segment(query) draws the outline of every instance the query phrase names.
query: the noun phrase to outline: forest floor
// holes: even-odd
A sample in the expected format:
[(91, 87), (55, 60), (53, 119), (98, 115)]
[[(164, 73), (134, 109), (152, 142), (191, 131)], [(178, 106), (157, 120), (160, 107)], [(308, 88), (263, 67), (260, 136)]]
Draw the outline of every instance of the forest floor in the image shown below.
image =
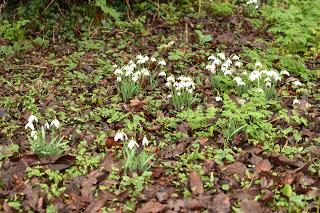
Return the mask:
[[(274, 26), (282, 26), (282, 19), (275, 19), (271, 24), (264, 15), (279, 13), (281, 6), (290, 10), (290, 4), (277, 6), (265, 4), (250, 16), (243, 5), (236, 5), (231, 14), (215, 8), (196, 18), (198, 11), (188, 15), (157, 16), (147, 13), (145, 21), (131, 21), (130, 25), (98, 28), (78, 23), (71, 31), (74, 36), (68, 37), (62, 25), (55, 25), (56, 29), (49, 33), (33, 30), (33, 22), (26, 24), (26, 35), (24, 39), (16, 41), (0, 30), (0, 211), (13, 212), (206, 212), (320, 212), (320, 87), (319, 80), (320, 66), (319, 43), (313, 40), (296, 44), (298, 38), (288, 38), (285, 27), (280, 34), (272, 31)], [(175, 75), (176, 83), (179, 76), (188, 76), (195, 85), (191, 90), (177, 90), (168, 78)], [(149, 72), (135, 81), (116, 72), (126, 72), (134, 62), (138, 71), (145, 69)], [(50, 126), (43, 131), (61, 138), (66, 144), (55, 145), (41, 144), (41, 139), (47, 142), (55, 138), (41, 137), (41, 126), (45, 126), (47, 120)], [(26, 125), (32, 114), (40, 121), (33, 121), (34, 133)], [(124, 89), (139, 88), (131, 95)], [(304, 4), (294, 2), (291, 6), (303, 8)], [(314, 28), (316, 35), (320, 37), (319, 28)], [(55, 119), (59, 120), (60, 124), (50, 122)], [(221, 60), (213, 66), (214, 60)], [(139, 62), (144, 57), (145, 61)]]

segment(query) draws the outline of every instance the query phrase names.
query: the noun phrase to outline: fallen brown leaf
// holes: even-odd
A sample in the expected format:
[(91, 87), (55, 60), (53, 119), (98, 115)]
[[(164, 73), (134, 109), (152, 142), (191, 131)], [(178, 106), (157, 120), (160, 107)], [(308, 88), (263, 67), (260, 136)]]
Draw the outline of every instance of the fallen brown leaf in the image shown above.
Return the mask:
[(193, 171), (189, 174), (189, 179), (190, 189), (193, 195), (198, 195), (204, 193), (204, 190), (203, 183), (200, 176), (197, 172)]
[(146, 203), (145, 203), (142, 208), (139, 209), (135, 212), (140, 213), (152, 213), (163, 212), (167, 207), (167, 205), (163, 204), (159, 203), (161, 202), (150, 201)]

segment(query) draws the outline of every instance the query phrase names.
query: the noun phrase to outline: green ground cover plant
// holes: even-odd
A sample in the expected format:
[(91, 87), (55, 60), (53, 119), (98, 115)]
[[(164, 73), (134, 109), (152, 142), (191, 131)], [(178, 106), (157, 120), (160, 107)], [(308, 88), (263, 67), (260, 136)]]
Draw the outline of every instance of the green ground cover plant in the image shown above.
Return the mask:
[(320, 106), (319, 25), (319, 1), (238, 0), (116, 1), (99, 0), (87, 1), (10, 1), (0, 6), (0, 212), (248, 212), (304, 212), (320, 212), (319, 176), (320, 172)]

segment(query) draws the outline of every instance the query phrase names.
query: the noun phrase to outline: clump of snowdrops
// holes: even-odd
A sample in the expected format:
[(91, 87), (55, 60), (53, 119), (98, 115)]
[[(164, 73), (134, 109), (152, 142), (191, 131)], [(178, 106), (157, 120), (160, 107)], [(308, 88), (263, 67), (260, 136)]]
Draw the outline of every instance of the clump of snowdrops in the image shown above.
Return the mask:
[(123, 101), (127, 102), (129, 100), (138, 93), (142, 86), (150, 85), (151, 89), (155, 88), (157, 84), (157, 78), (165, 77), (166, 75), (164, 68), (167, 63), (163, 60), (159, 60), (154, 57), (144, 56), (140, 54), (134, 59), (130, 61), (127, 65), (119, 68), (118, 65), (114, 65), (115, 70), (114, 73), (116, 76), (118, 92), (122, 95)]
[(227, 86), (231, 79), (238, 94), (241, 95), (246, 92), (250, 89), (254, 89), (258, 92), (262, 92), (266, 94), (266, 98), (270, 99), (276, 97), (276, 92), (275, 87), (279, 81), (281, 81), (284, 76), (290, 76), (289, 72), (285, 70), (279, 71), (272, 69), (265, 69), (262, 64), (258, 61), (256, 62), (252, 71), (248, 71), (242, 67), (243, 64), (238, 56), (234, 55), (229, 58), (228, 59), (224, 53), (220, 53), (216, 56), (212, 55), (207, 59), (211, 62), (205, 67), (212, 73), (212, 86), (218, 93), (226, 84)]
[(183, 76), (178, 77), (177, 79), (172, 75), (167, 78), (166, 86), (171, 90), (171, 94), (169, 95), (175, 108), (178, 110), (186, 108), (190, 108), (194, 100), (193, 93), (195, 88), (195, 84), (191, 77)]
[(40, 126), (39, 123), (37, 116), (32, 115), (28, 118), (28, 122), (25, 126), (25, 129), (30, 129), (31, 131), (29, 136), (28, 137), (30, 143), (31, 151), (36, 154), (40, 156), (58, 156), (68, 149), (67, 143), (69, 142), (63, 142), (63, 137), (60, 137), (57, 132), (60, 126), (60, 124), (59, 120), (55, 119), (49, 124), (48, 122), (45, 122), (45, 124)]
[(134, 138), (129, 139), (127, 135), (122, 131), (118, 131), (114, 137), (114, 141), (123, 141), (126, 143), (123, 148), (124, 160), (124, 167), (125, 171), (145, 171), (149, 169), (151, 165), (150, 163), (154, 156), (153, 154), (148, 154), (150, 153), (146, 152), (144, 148), (149, 144), (149, 141), (146, 136), (143, 137), (142, 144), (143, 148), (140, 152), (136, 149), (140, 146)]

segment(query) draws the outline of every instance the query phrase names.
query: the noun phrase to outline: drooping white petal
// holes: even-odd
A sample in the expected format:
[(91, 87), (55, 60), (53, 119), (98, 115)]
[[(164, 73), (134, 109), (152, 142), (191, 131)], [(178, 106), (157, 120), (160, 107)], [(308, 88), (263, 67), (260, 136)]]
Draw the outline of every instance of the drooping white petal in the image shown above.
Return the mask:
[(137, 140), (131, 139), (128, 144), (128, 148), (132, 149), (136, 147), (134, 146), (139, 147), (139, 144), (135, 141)]
[(33, 123), (33, 121), (38, 122), (38, 118), (36, 116), (32, 115), (30, 115), (28, 119), (28, 123)]
[(114, 142), (115, 141), (121, 140), (119, 141), (127, 140), (128, 138), (126, 134), (122, 131), (118, 131), (114, 138)]
[(60, 126), (60, 123), (58, 119), (57, 121), (56, 117), (51, 123), (50, 125), (51, 127), (54, 126), (57, 128), (61, 127)]
[(34, 126), (32, 122), (28, 122), (25, 126), (25, 129), (31, 128), (29, 129), (34, 130)]
[(146, 136), (144, 136), (142, 141), (142, 145), (145, 146), (147, 146), (149, 143), (149, 141)]

